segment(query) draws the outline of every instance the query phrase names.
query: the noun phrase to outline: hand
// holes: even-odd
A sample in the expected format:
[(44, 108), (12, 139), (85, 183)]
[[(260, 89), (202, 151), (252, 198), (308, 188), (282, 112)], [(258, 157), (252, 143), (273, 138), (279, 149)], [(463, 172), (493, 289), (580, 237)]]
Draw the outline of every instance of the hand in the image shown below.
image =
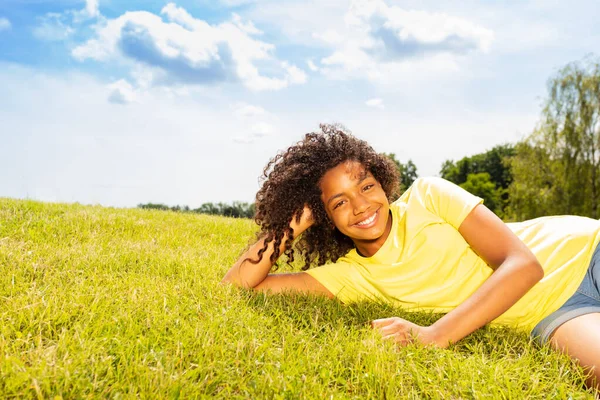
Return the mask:
[(383, 339), (392, 340), (401, 346), (405, 346), (411, 343), (420, 343), (424, 345), (430, 345), (443, 348), (447, 347), (449, 343), (445, 343), (439, 340), (436, 330), (432, 326), (424, 327), (420, 326), (409, 321), (398, 317), (387, 318), (374, 320), (371, 323), (372, 328), (376, 330), (382, 335)]
[(300, 214), (300, 220), (297, 219), (298, 215), (294, 215), (290, 224), (290, 226), (294, 231), (294, 235), (296, 236), (308, 229), (314, 222), (312, 211), (306, 204)]

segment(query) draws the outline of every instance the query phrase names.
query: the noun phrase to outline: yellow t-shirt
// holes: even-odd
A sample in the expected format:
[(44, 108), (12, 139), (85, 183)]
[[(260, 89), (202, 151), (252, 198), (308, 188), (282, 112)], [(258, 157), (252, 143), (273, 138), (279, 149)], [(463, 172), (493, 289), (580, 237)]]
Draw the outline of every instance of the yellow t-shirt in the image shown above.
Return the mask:
[[(444, 313), (448, 312), (464, 301), (494, 272), (470, 247), (458, 231), (460, 225), (473, 208), (484, 201), (456, 185), (441, 178), (419, 178), (390, 208), (392, 215), (392, 227), (389, 237), (373, 257), (362, 257), (354, 249), (334, 263), (306, 271), (344, 303), (370, 299), (378, 299), (413, 310), (428, 310)], [(559, 308), (576, 290), (583, 279), (596, 246), (600, 240), (600, 221), (579, 216), (554, 216), (506, 225), (534, 252), (545, 272), (545, 277), (514, 305), (492, 323), (531, 330), (543, 318)]]

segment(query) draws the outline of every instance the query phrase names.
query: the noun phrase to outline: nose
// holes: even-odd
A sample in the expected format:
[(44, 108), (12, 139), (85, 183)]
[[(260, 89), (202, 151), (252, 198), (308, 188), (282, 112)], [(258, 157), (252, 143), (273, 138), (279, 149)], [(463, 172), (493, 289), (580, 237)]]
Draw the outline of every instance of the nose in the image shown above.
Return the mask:
[(369, 207), (369, 203), (365, 196), (361, 195), (357, 195), (353, 202), (353, 209), (354, 215), (358, 215), (365, 212)]

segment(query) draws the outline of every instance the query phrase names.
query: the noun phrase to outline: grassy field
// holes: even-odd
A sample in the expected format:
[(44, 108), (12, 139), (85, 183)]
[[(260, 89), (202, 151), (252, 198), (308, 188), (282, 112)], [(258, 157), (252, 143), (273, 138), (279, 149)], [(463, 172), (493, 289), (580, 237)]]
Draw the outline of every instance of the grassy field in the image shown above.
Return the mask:
[(266, 296), (218, 284), (221, 278), (254, 233), (252, 221), (171, 212), (55, 204), (0, 198), (0, 398), (9, 398), (303, 398), (593, 398), (584, 388), (582, 372), (566, 358), (530, 343), (527, 335), (505, 329), (484, 328), (445, 351), (414, 346), (398, 349), (374, 335), (367, 323), (372, 319), (397, 315), (424, 324), (433, 322), (438, 316), (427, 314), (411, 314), (383, 305), (366, 303), (347, 306), (324, 298), (293, 296)]

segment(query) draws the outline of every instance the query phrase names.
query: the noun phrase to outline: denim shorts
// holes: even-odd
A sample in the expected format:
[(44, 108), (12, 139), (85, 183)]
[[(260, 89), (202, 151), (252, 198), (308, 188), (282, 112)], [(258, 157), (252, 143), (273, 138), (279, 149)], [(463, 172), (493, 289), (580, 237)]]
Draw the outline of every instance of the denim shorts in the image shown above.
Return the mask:
[(586, 314), (600, 312), (600, 244), (596, 247), (585, 276), (582, 282), (574, 295), (569, 298), (560, 308), (539, 322), (531, 332), (531, 337), (537, 340), (542, 344), (547, 343), (552, 334), (559, 326), (572, 319)]

